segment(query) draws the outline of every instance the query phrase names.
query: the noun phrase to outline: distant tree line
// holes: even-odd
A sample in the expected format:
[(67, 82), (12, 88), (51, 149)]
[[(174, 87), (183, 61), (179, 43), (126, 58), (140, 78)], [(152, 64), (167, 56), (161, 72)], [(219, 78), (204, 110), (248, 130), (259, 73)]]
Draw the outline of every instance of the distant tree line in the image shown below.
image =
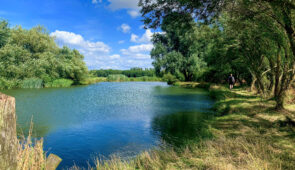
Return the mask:
[(129, 77), (141, 77), (145, 76), (152, 77), (156, 76), (154, 69), (148, 69), (136, 68), (132, 68), (128, 70), (117, 70), (109, 69), (91, 70), (90, 73), (98, 77), (108, 77), (110, 75), (117, 75), (121, 74), (126, 76)]
[(29, 87), (58, 86), (58, 84), (70, 84), (74, 83), (78, 84), (88, 74), (88, 70), (83, 60), (84, 56), (80, 54), (77, 50), (73, 50), (67, 47), (59, 48), (56, 44), (53, 37), (51, 37), (45, 28), (38, 26), (28, 30), (18, 26), (14, 28), (10, 28), (8, 22), (2, 19), (0, 22), (0, 89), (14, 88), (19, 87)]

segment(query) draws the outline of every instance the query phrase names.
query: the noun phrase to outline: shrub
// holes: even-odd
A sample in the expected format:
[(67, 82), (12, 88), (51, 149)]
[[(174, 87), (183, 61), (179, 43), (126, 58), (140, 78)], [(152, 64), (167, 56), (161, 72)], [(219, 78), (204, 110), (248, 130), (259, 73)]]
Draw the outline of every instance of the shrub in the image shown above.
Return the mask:
[(1, 78), (0, 76), (0, 89), (10, 89), (14, 88), (18, 86), (19, 80), (14, 79), (12, 80), (8, 80), (4, 78)]
[(128, 77), (122, 74), (112, 74), (114, 75), (110, 75), (107, 77), (107, 81), (116, 82), (124, 81), (128, 81)]
[(85, 78), (85, 79), (80, 81), (79, 84), (84, 85), (92, 84), (105, 81), (108, 79), (104, 77), (87, 77), (89, 78)]
[(176, 77), (170, 73), (167, 74), (166, 73), (163, 77), (164, 82), (165, 81), (170, 85), (176, 83), (178, 81)]
[(73, 84), (73, 80), (67, 79), (57, 79), (51, 82), (46, 83), (45, 86), (46, 87), (69, 87)]

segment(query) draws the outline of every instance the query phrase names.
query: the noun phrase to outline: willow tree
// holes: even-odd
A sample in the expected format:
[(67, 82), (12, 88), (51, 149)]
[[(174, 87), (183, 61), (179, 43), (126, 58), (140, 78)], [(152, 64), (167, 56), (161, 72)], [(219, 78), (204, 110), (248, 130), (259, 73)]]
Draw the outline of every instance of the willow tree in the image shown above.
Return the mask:
[[(295, 8), (295, 4), (294, 0), (259, 0), (255, 1), (249, 0), (140, 0), (139, 5), (142, 9), (141, 10), (146, 27), (157, 28), (163, 24), (164, 18), (172, 13), (189, 14), (196, 19), (205, 23), (210, 23), (219, 18), (222, 14), (227, 13), (230, 18), (238, 18), (239, 23), (248, 22), (254, 25), (261, 24), (259, 18), (266, 18), (269, 22), (273, 23), (272, 27), (282, 35), (284, 40), (275, 40), (277, 43), (277, 59), (274, 67), (277, 69), (277, 77), (275, 78), (276, 84), (276, 89), (274, 94), (277, 105), (276, 106), (277, 109), (284, 109), (284, 100), (286, 92), (289, 88), (291, 83), (294, 81), (295, 69), (295, 13), (294, 15)], [(258, 56), (250, 56), (254, 58)], [(266, 32), (266, 29), (262, 30)]]
[(195, 40), (197, 35), (196, 28), (197, 28), (196, 24), (191, 16), (187, 14), (172, 13), (166, 16), (160, 28), (165, 32), (156, 34), (153, 39), (154, 47), (151, 53), (152, 58), (154, 59), (153, 64), (158, 74), (162, 71), (166, 73), (170, 73), (174, 75), (179, 78), (183, 78), (183, 80), (187, 81), (191, 81), (199, 76), (203, 70), (205, 66), (205, 62), (201, 59), (197, 49), (198, 45)]

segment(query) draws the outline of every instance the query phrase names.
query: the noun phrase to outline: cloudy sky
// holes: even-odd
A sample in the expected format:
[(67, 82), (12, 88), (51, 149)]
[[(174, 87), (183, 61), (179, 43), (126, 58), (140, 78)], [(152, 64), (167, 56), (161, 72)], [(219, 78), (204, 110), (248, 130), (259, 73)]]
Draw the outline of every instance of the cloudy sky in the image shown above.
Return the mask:
[(89, 69), (128, 69), (134, 67), (151, 68), (151, 61), (149, 53), (153, 46), (150, 41), (153, 34), (153, 30), (144, 30), (139, 11), (137, 6), (138, 0), (1, 0), (0, 13), (0, 18), (8, 20), (11, 26), (20, 25), (24, 28), (28, 29), (38, 25), (46, 26), (51, 36), (55, 37), (57, 43), (61, 46), (65, 45), (79, 50), (85, 57), (85, 61)]

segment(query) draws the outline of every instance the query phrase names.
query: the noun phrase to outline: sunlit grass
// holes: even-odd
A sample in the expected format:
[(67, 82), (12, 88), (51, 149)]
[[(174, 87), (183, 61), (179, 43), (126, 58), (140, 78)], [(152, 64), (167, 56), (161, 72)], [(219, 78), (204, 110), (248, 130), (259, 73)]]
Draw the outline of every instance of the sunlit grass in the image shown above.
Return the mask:
[(23, 137), (17, 141), (17, 170), (39, 170), (46, 169), (46, 154), (43, 149), (43, 139), (37, 140), (32, 141), (32, 123), (31, 125), (30, 132), (27, 138)]
[(89, 78), (85, 78), (85, 79), (80, 81), (79, 83), (82, 85), (86, 85), (93, 84), (100, 82), (104, 82), (107, 81), (107, 78), (103, 77), (87, 77)]
[(46, 87), (69, 87), (74, 83), (73, 80), (67, 79), (57, 79), (51, 82), (46, 83), (45, 86)]

